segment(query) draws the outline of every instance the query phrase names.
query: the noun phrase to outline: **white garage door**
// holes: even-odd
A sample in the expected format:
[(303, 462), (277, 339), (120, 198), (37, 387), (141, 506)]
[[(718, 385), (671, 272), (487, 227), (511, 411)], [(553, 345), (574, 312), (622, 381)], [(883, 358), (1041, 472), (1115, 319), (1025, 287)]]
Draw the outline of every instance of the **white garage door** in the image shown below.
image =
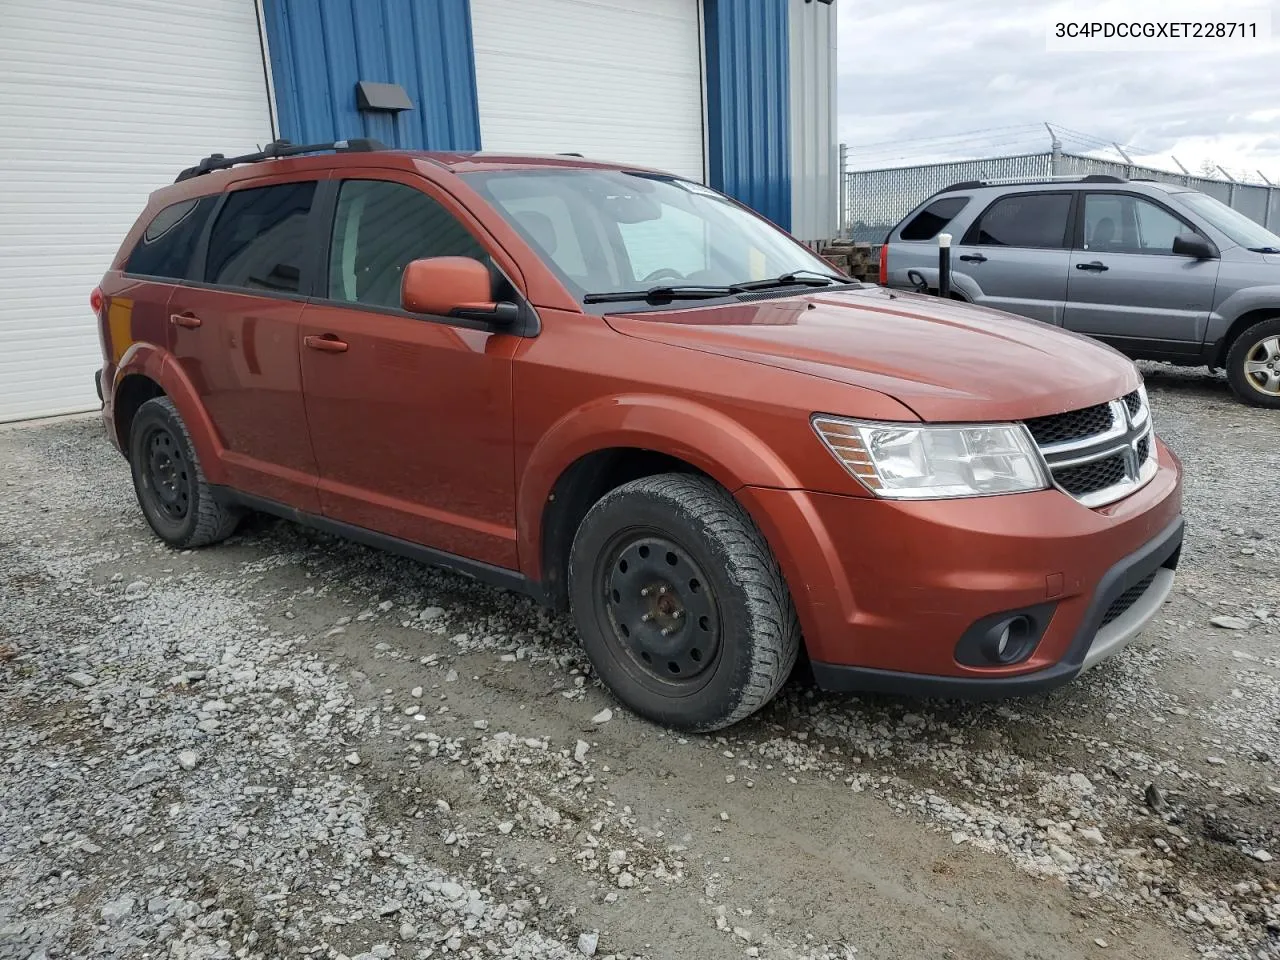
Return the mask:
[(486, 149), (544, 153), (578, 152), (592, 159), (627, 162), (654, 167), (699, 180), (704, 179), (701, 38), (697, 0), (471, 0), (482, 147)]
[(91, 409), (97, 405), (92, 376), (101, 358), (89, 297), (152, 190), (173, 181), (178, 171), (211, 152), (242, 153), (273, 138), (256, 9), (252, 0), (3, 0), (0, 16), (0, 294), (0, 422)]

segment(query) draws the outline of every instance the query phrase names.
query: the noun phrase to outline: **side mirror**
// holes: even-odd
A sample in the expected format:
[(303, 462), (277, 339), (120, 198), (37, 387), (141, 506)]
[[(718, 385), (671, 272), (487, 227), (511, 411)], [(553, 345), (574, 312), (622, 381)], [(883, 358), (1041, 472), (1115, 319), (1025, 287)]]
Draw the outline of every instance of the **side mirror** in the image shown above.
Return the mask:
[(1172, 246), (1172, 253), (1200, 260), (1215, 258), (1217, 254), (1212, 245), (1206, 239), (1195, 233), (1185, 232), (1175, 236)]
[(518, 317), (520, 309), (514, 304), (494, 301), (492, 278), (487, 266), (469, 257), (434, 257), (415, 260), (408, 264), (403, 272), (401, 286), (401, 305), (408, 312), (486, 320), (496, 323), (510, 323)]

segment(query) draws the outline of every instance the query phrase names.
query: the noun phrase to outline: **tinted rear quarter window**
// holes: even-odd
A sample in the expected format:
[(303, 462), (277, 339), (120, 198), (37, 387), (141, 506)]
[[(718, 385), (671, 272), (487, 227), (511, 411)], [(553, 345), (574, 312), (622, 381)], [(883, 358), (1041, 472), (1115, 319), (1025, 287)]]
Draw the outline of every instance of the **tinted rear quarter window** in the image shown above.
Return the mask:
[(903, 241), (926, 241), (935, 238), (964, 208), (968, 204), (970, 197), (947, 197), (936, 200), (914, 216), (901, 230), (899, 236)]
[(129, 256), (124, 268), (125, 273), (170, 279), (182, 279), (186, 276), (196, 244), (217, 199), (210, 196), (182, 201), (163, 208), (149, 223)]
[(240, 190), (229, 195), (211, 230), (204, 276), (205, 282), (234, 287), (288, 293), (299, 292), (307, 239), (308, 216), (316, 188), (315, 180)]
[(1062, 248), (1066, 246), (1066, 236), (1072, 197), (1066, 193), (1041, 194), (1011, 194), (998, 199), (987, 208), (965, 237), (965, 244), (972, 244), (1029, 248)]

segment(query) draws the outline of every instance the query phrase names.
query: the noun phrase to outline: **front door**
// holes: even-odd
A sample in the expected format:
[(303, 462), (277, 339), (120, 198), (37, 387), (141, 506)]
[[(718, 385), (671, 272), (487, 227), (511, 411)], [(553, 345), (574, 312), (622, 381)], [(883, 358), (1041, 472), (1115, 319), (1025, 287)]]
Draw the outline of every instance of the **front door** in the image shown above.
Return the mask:
[(318, 181), (293, 182), (237, 189), (228, 194), (210, 230), (203, 265), (197, 264), (193, 283), (175, 288), (168, 305), (173, 356), (197, 391), (224, 448), (223, 461), (233, 488), (309, 512), (318, 510), (316, 466), (309, 435), (301, 383), (298, 325), (302, 314), (312, 204)]
[(1084, 195), (1080, 231), (1072, 254), (1067, 298), (1066, 327), (1108, 342), (1134, 356), (1157, 358), (1198, 354), (1204, 340), (1216, 284), (1219, 260), (1198, 260), (1172, 253), (1173, 239), (1180, 233), (1196, 232), (1190, 224), (1155, 202), (1132, 194), (1097, 192)]
[(972, 296), (974, 303), (1062, 326), (1067, 290), (1069, 252), (1066, 245), (1072, 196), (1064, 192), (1017, 192), (998, 198), (980, 215), (953, 251), (953, 271), (969, 281), (952, 284)]
[(488, 252), (456, 215), (416, 183), (371, 178), (343, 180), (338, 189), (324, 296), (307, 305), (302, 314), (302, 372), (307, 411), (320, 472), (320, 504), (325, 517), (512, 570), (516, 567), (512, 384), (512, 355), (521, 340), (473, 321), (407, 313), (400, 308), (400, 277), (407, 263), (432, 256), (469, 256), (487, 262)]

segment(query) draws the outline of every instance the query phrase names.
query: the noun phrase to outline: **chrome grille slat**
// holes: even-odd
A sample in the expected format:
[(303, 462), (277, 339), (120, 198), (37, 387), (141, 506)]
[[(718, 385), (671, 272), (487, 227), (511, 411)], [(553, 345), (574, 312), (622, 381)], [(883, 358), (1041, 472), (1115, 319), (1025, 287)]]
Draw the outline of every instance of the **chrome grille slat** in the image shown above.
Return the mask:
[(1139, 390), (1107, 403), (1029, 420), (1024, 423), (1036, 442), (1055, 486), (1088, 507), (1095, 508), (1117, 501), (1141, 488), (1156, 472), (1154, 437), (1144, 391)]

